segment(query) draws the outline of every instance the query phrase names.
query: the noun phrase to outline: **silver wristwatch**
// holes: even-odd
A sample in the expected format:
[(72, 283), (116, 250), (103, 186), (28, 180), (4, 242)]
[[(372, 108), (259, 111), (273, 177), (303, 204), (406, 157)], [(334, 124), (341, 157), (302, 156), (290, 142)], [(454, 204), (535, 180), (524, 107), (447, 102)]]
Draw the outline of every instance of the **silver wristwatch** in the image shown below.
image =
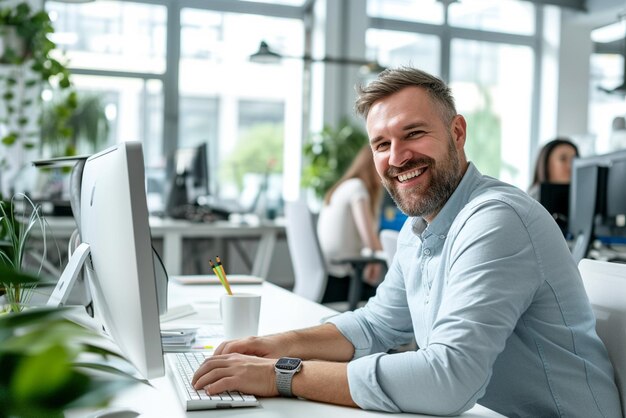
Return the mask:
[(293, 376), (301, 370), (302, 366), (302, 360), (297, 358), (282, 357), (275, 363), (276, 385), (279, 394), (284, 397), (293, 397), (292, 390), (292, 382)]

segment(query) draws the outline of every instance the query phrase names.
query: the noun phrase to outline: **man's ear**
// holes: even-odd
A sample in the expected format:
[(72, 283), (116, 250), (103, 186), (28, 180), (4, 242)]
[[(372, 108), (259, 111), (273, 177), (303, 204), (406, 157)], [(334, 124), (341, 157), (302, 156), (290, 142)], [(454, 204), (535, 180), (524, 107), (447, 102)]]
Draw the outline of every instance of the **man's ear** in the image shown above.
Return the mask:
[(464, 117), (460, 114), (455, 116), (452, 122), (451, 127), (451, 133), (455, 146), (458, 150), (462, 150), (464, 147), (466, 139), (466, 122)]

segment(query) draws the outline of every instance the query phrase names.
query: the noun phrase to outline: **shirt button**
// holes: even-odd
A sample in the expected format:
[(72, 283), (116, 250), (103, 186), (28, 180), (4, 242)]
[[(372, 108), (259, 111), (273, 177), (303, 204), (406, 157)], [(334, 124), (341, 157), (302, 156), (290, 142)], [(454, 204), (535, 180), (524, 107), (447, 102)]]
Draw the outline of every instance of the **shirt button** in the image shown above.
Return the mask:
[(431, 254), (431, 250), (429, 248), (425, 248), (427, 249), (424, 249), (423, 253), (425, 254), (423, 255), (429, 256)]
[(446, 236), (442, 234), (443, 235), (439, 235), (439, 239), (443, 239), (442, 240), (446, 238)]

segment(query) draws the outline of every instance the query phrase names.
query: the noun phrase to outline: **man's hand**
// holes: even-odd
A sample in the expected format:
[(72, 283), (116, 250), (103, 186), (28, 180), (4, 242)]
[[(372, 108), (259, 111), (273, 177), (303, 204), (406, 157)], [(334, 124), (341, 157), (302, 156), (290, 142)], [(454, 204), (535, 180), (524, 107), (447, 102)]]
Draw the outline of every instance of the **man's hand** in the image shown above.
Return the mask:
[(288, 355), (289, 345), (289, 338), (282, 334), (280, 335), (258, 337), (250, 337), (241, 339), (226, 341), (220, 344), (215, 351), (214, 355), (237, 353), (260, 357), (271, 358), (277, 358)]
[(196, 371), (192, 380), (192, 384), (196, 390), (205, 389), (207, 393), (212, 395), (228, 391), (240, 391), (244, 393), (257, 395), (263, 397), (273, 397), (278, 395), (275, 383), (275, 372), (274, 368), (275, 360), (240, 354), (217, 354), (207, 359)]

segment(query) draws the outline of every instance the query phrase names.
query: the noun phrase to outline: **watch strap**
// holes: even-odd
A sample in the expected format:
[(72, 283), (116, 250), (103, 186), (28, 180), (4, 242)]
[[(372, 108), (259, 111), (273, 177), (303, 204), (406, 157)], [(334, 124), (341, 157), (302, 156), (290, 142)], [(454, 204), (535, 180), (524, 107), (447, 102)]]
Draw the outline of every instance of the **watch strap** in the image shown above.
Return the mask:
[(292, 380), (294, 373), (290, 372), (285, 373), (278, 371), (276, 373), (276, 386), (278, 391), (281, 396), (286, 397), (293, 397), (292, 390)]

